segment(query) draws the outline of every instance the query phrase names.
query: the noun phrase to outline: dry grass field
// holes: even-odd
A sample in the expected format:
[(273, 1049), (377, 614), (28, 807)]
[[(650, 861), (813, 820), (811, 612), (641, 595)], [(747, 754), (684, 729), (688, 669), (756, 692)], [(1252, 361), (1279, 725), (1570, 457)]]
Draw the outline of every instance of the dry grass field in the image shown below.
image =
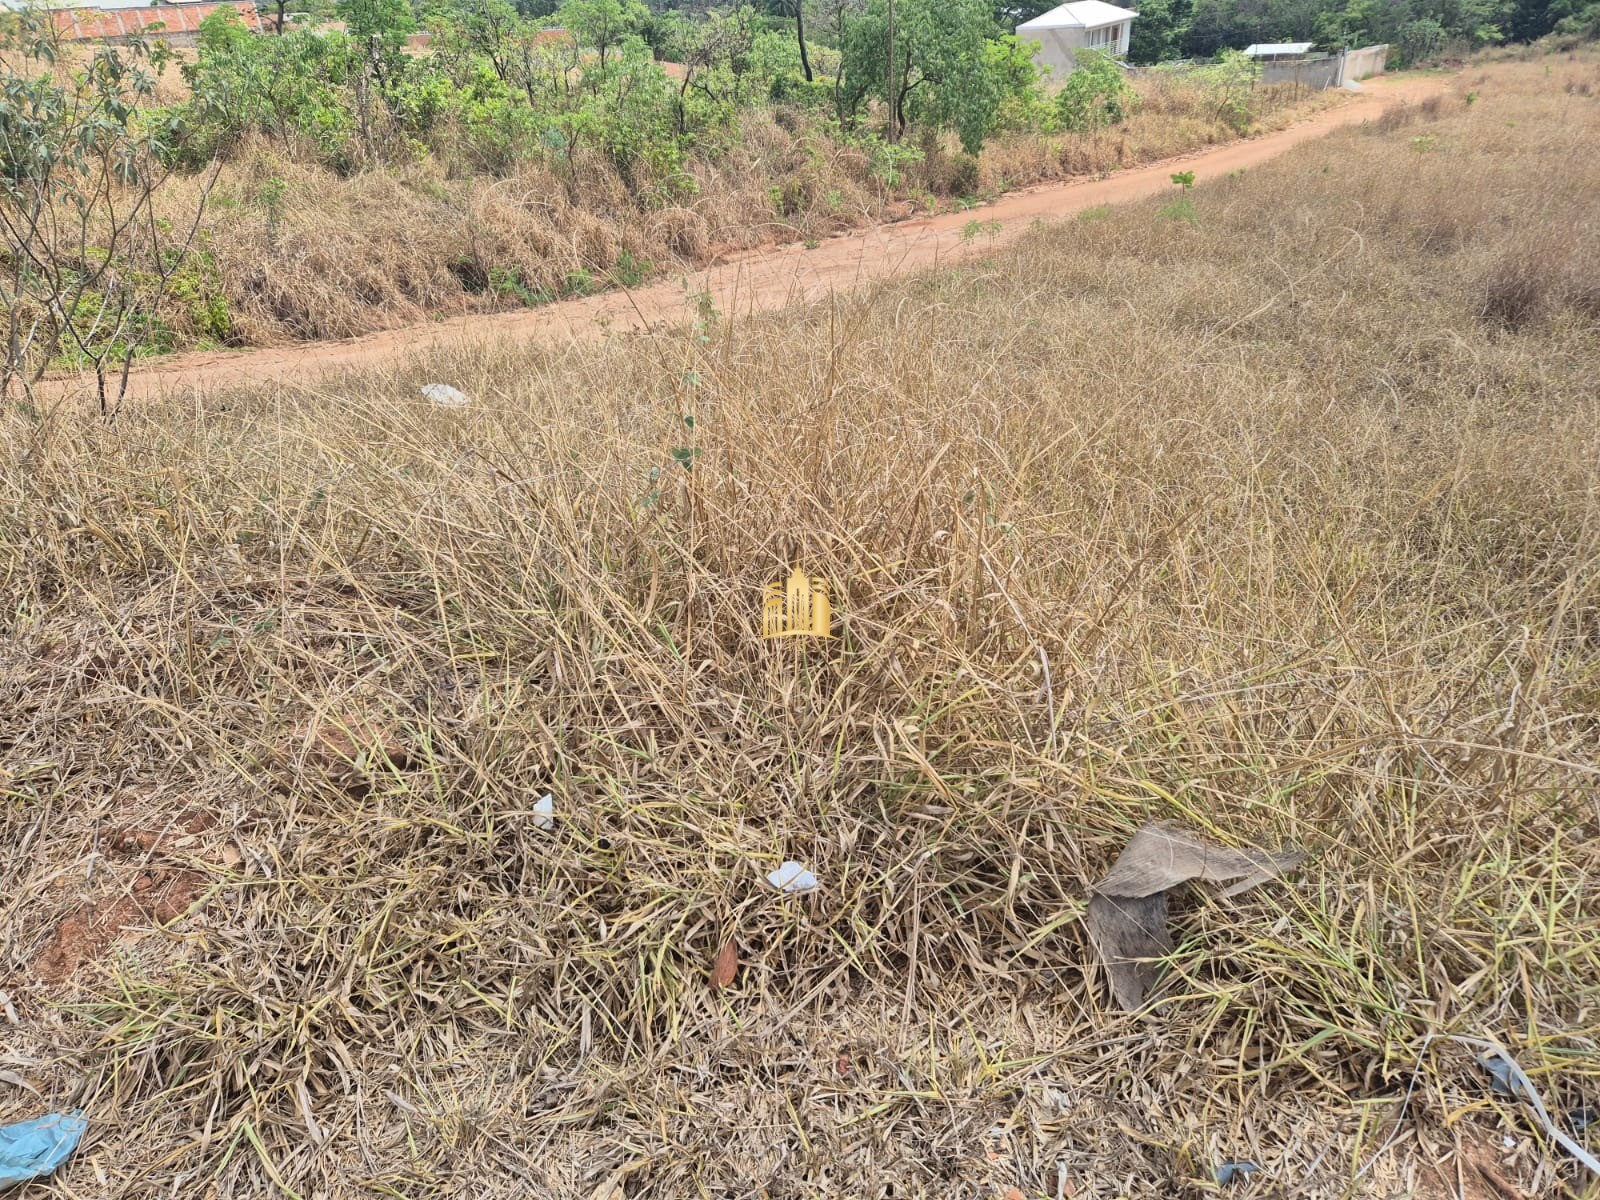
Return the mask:
[[(1258, 171), (1039, 231), (970, 268), (920, 276), (806, 310), (556, 349), (500, 344), (378, 372), (133, 404), (109, 428), (72, 408), (0, 415), (0, 1122), (79, 1104), (92, 1132), (58, 1179), (19, 1197), (1061, 1198), (1212, 1196), (1224, 1161), (1260, 1164), (1228, 1196), (1593, 1197), (1597, 1185), (1451, 1037), (1497, 1040), (1526, 1068), (1564, 1129), (1600, 1104), (1600, 66), (1592, 51), (1469, 67), (1446, 100), (1299, 148)], [(1086, 893), (1138, 825), (1166, 817), (1230, 845), (1300, 844), (1309, 856), (1292, 877), (1230, 900), (1182, 892), (1165, 1005), (1137, 1015), (1111, 1009), (1082, 932)], [(761, 641), (760, 589), (795, 563), (835, 581), (835, 641)], [(763, 876), (788, 858), (817, 872), (815, 894), (780, 897)], [(426, 381), (451, 381), (475, 402), (448, 410), (419, 399)], [(738, 972), (722, 989), (710, 977), (730, 940)], [(532, 810), (553, 793), (554, 829)]]
[[(200, 244), (212, 265), (199, 273), (208, 295), (217, 297), (228, 318), (228, 345), (255, 346), (354, 336), (456, 314), (511, 309), (535, 296), (558, 296), (704, 265), (730, 252), (781, 243), (803, 243), (894, 217), (951, 208), (965, 199), (1052, 180), (1107, 173), (1234, 140), (1240, 132), (1223, 117), (1211, 87), (1153, 75), (1138, 81), (1139, 104), (1125, 124), (1109, 129), (1053, 134), (1010, 132), (994, 137), (979, 159), (961, 154), (953, 136), (919, 138), (920, 160), (905, 163), (892, 177), (860, 147), (843, 140), (813, 116), (767, 107), (745, 111), (725, 150), (691, 157), (686, 192), (668, 206), (643, 206), (602, 154), (581, 155), (578, 181), (569, 189), (550, 164), (529, 160), (503, 174), (449, 152), (342, 175), (261, 139), (238, 149), (222, 171), (210, 199)], [(1276, 85), (1253, 93), (1251, 134), (1277, 130), (1349, 97)], [(167, 312), (179, 348), (205, 341), (218, 308), (175, 304)], [(206, 178), (175, 179), (161, 204), (174, 222), (192, 219)]]

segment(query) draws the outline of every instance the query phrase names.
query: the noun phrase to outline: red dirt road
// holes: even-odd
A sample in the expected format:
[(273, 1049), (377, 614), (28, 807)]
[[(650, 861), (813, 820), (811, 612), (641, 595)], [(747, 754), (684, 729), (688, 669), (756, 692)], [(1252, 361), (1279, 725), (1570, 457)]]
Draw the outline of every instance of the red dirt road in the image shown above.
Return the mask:
[[(1439, 77), (1374, 79), (1348, 101), (1280, 131), (1118, 173), (1111, 178), (1044, 185), (1004, 195), (996, 202), (974, 210), (873, 227), (830, 239), (811, 251), (795, 245), (748, 252), (686, 276), (676, 275), (630, 291), (615, 291), (502, 314), (477, 314), (340, 341), (235, 353), (191, 352), (139, 366), (130, 379), (130, 396), (280, 379), (303, 381), (330, 370), (364, 366), (392, 366), (436, 347), (490, 339), (540, 337), (557, 341), (598, 336), (604, 330), (636, 330), (693, 317), (696, 295), (708, 294), (721, 315), (738, 315), (818, 299), (904, 272), (981, 254), (1027, 230), (1034, 221), (1069, 216), (1097, 206), (1134, 201), (1171, 190), (1174, 167), (1195, 171), (1199, 182), (1263, 163), (1291, 148), (1332, 131), (1376, 118), (1384, 109), (1444, 93), (1448, 81)], [(999, 232), (974, 239), (962, 235), (970, 222), (999, 222)]]

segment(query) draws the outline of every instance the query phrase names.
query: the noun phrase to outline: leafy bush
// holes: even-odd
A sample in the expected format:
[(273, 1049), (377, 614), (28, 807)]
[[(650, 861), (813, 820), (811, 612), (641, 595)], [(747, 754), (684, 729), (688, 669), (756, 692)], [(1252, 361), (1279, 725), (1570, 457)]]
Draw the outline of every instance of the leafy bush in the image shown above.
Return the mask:
[(322, 162), (346, 170), (358, 155), (351, 141), (358, 131), (358, 118), (342, 93), (361, 66), (349, 37), (297, 29), (279, 37), (264, 38), (250, 34), (233, 10), (219, 9), (202, 22), (196, 61), (182, 68), (191, 90), (190, 102), (173, 113), (183, 128), (184, 138), (173, 148), (179, 160), (189, 165), (227, 154), (245, 133), (259, 133), (291, 147), (304, 143)]
[(1214, 64), (1194, 71), (1192, 75), (1208, 91), (1213, 110), (1212, 118), (1223, 121), (1240, 134), (1247, 131), (1253, 119), (1252, 95), (1258, 74), (1258, 67), (1254, 60), (1237, 51), (1226, 50), (1219, 54)]
[(1056, 99), (1061, 122), (1065, 128), (1076, 131), (1088, 131), (1119, 123), (1124, 120), (1135, 98), (1133, 91), (1125, 79), (1123, 70), (1110, 55), (1102, 51), (1080, 50), (1075, 56), (1076, 65)]
[(1445, 28), (1438, 20), (1431, 18), (1420, 18), (1406, 23), (1399, 31), (1397, 45), (1402, 61), (1408, 65), (1437, 58), (1444, 47), (1447, 35)]

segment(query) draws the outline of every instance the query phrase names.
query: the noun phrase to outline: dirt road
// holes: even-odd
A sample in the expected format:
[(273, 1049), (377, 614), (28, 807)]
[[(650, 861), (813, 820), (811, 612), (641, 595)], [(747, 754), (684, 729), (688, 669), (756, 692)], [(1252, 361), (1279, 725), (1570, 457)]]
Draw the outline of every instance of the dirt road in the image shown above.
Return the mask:
[[(736, 315), (819, 298), (899, 273), (983, 253), (1027, 230), (1035, 219), (1062, 218), (1096, 206), (1137, 200), (1171, 190), (1174, 169), (1193, 170), (1200, 182), (1265, 162), (1291, 148), (1336, 129), (1372, 119), (1389, 106), (1415, 102), (1443, 92), (1448, 81), (1437, 77), (1374, 79), (1348, 102), (1277, 132), (1129, 170), (1107, 179), (1050, 184), (1003, 195), (997, 202), (973, 210), (873, 227), (834, 238), (809, 251), (798, 245), (749, 252), (686, 276), (670, 277), (630, 291), (615, 291), (502, 314), (472, 315), (340, 341), (236, 353), (191, 353), (154, 361), (136, 370), (130, 382), (130, 393), (148, 394), (251, 381), (306, 378), (326, 371), (362, 365), (389, 365), (436, 347), (489, 338), (543, 337), (558, 340), (596, 336), (602, 329), (632, 330), (693, 316), (696, 296), (708, 294), (720, 314)], [(974, 238), (963, 234), (971, 222), (999, 222), (998, 232)]]

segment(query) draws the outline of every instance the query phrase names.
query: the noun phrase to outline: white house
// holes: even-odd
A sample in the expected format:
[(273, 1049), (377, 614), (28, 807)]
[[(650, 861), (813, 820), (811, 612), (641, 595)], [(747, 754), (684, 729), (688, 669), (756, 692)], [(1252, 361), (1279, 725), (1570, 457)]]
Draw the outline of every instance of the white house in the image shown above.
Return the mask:
[(1019, 39), (1041, 43), (1034, 57), (1040, 65), (1050, 67), (1054, 78), (1059, 80), (1072, 72), (1076, 64), (1075, 55), (1078, 50), (1099, 50), (1115, 55), (1125, 55), (1128, 50), (1132, 22), (1139, 14), (1099, 0), (1072, 0), (1015, 27)]

